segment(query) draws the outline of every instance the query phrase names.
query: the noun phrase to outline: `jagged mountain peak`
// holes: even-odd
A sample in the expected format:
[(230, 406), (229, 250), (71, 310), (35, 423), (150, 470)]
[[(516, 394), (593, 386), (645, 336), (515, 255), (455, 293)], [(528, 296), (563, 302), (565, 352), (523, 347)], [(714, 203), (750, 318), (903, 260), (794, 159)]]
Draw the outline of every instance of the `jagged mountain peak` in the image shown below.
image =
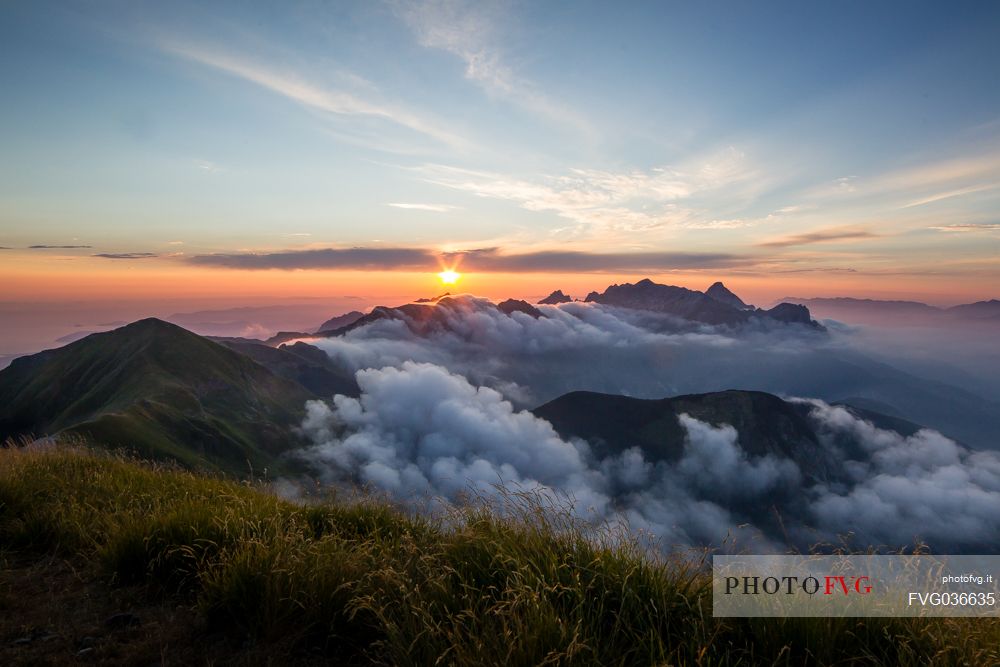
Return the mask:
[(538, 301), (537, 304), (550, 305), (555, 305), (563, 303), (567, 303), (572, 301), (571, 297), (562, 292), (562, 290), (555, 290), (545, 298)]
[(747, 304), (738, 296), (726, 287), (721, 281), (717, 281), (708, 288), (705, 293), (709, 297), (726, 304), (741, 309), (753, 308)]
[(768, 318), (790, 323), (802, 323), (819, 330), (823, 328), (811, 319), (807, 308), (790, 308), (785, 304), (769, 311), (760, 310), (746, 304), (719, 282), (715, 297), (699, 291), (677, 286), (658, 284), (647, 278), (633, 284), (611, 285), (602, 293), (592, 292), (587, 296), (586, 301), (619, 307), (660, 312), (693, 321), (714, 325), (741, 325), (755, 318)]
[(514, 299), (509, 299), (497, 304), (497, 308), (506, 315), (512, 315), (513, 312), (522, 312), (536, 319), (543, 316), (541, 311), (525, 301)]

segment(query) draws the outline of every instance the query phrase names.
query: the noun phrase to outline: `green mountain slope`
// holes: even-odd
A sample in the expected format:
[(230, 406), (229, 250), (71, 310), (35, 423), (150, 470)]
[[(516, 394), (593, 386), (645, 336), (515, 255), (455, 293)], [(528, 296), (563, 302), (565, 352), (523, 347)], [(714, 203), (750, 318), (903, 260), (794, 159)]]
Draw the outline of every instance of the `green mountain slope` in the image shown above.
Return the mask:
[(251, 359), (172, 324), (149, 318), (109, 332), (95, 334), (66, 346), (16, 360), (0, 373), (0, 438), (70, 434), (107, 445), (134, 449), (142, 456), (174, 459), (188, 466), (217, 468), (240, 474), (247, 471), (248, 463), (256, 469), (275, 465), (279, 454), (300, 444), (291, 427), (301, 419), (305, 401), (314, 396), (298, 383), (279, 377)]
[(357, 397), (361, 391), (352, 373), (336, 366), (324, 352), (314, 346), (301, 342), (290, 345), (284, 344), (277, 347), (245, 341), (219, 340), (220, 344), (239, 353), (249, 357), (281, 377), (295, 381), (319, 397), (329, 398), (336, 394), (341, 394)]

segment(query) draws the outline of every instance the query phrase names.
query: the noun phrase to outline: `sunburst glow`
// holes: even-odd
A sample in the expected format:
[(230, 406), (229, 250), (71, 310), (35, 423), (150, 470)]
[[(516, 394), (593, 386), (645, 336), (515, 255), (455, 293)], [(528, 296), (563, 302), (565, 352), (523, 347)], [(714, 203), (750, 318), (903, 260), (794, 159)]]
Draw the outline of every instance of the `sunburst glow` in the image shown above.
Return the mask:
[(454, 284), (458, 281), (461, 276), (458, 272), (451, 270), (446, 270), (437, 274), (443, 284), (449, 285)]

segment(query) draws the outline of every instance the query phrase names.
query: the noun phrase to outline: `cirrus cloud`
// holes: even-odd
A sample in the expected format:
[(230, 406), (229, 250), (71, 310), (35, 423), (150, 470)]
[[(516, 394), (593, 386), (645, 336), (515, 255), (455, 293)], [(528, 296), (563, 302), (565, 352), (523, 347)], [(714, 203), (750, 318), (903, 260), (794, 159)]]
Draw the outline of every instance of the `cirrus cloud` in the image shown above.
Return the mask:
[(406, 210), (414, 210), (432, 212), (449, 212), (461, 208), (453, 205), (439, 204), (413, 203), (396, 202), (386, 203), (387, 206)]
[(380, 119), (426, 136), (455, 149), (465, 149), (470, 145), (466, 140), (447, 129), (442, 124), (426, 119), (416, 112), (391, 104), (370, 99), (368, 95), (324, 85), (307, 79), (301, 75), (214, 48), (173, 39), (161, 39), (159, 45), (162, 50), (173, 55), (247, 81), (313, 110), (344, 117), (366, 117)]
[(931, 230), (948, 233), (964, 233), (987, 232), (1000, 231), (1000, 224), (991, 223), (987, 224), (963, 223), (952, 224), (930, 227)]

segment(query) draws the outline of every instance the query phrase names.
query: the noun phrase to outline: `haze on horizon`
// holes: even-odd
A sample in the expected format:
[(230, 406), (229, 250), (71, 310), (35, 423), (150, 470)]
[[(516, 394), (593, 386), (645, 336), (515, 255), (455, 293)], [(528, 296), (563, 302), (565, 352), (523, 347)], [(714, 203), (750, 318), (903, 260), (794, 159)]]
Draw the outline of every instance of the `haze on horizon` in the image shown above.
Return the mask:
[(0, 275), (5, 309), (122, 304), (110, 320), (155, 307), (162, 313), (320, 298), (345, 306), (400, 301), (441, 292), (437, 272), (458, 266), (461, 290), (495, 298), (541, 296), (556, 288), (581, 297), (591, 290), (643, 277), (702, 290), (719, 278), (751, 302), (766, 303), (784, 296), (847, 296), (917, 299), (943, 305), (993, 298), (1000, 279), (1000, 67), (1000, 8), (994, 4), (883, 3), (877, 6), (731, 5), (725, 11), (651, 3), (624, 10), (596, 3), (481, 3), (446, 1), (263, 5), (125, 2), (7, 3), (0, 10), (0, 81), (6, 94), (0, 115)]

